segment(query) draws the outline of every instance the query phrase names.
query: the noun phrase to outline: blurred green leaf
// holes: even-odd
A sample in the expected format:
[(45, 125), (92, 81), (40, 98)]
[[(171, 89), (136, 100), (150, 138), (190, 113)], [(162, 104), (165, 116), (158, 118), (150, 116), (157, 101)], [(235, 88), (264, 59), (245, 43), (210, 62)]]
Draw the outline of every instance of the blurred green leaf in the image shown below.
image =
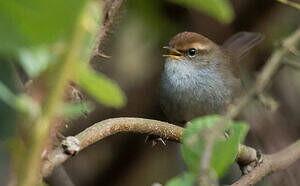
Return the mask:
[(202, 11), (208, 15), (215, 18), (219, 21), (223, 23), (229, 23), (233, 21), (234, 17), (234, 11), (231, 4), (228, 0), (168, 0), (173, 2), (187, 7), (196, 9), (200, 11)]
[(90, 102), (76, 101), (66, 104), (63, 108), (63, 112), (64, 116), (70, 119), (76, 119), (78, 117), (82, 116), (82, 115), (90, 113), (94, 108), (94, 105)]
[(195, 181), (195, 176), (193, 174), (189, 173), (184, 173), (184, 175), (179, 177), (180, 176), (173, 178), (167, 182), (166, 186), (193, 186)]
[[(17, 123), (17, 121), (16, 123), (17, 117), (16, 118), (17, 111), (8, 105), (1, 99), (0, 100), (0, 116), (1, 120), (0, 129), (0, 141), (12, 135)], [(14, 66), (11, 60), (8, 61), (0, 57), (0, 79), (1, 84), (0, 86), (4, 84), (6, 89), (15, 94), (18, 90), (18, 86), (14, 72)], [(2, 92), (1, 89), (0, 92)]]
[(41, 0), (11, 0), (7, 1), (1, 1), (0, 6), (0, 30), (0, 39), (1, 43), (0, 48), (0, 53), (16, 53), (16, 49), (29, 47), (34, 47), (43, 44), (48, 44), (67, 39), (72, 35), (72, 29), (75, 24), (80, 11), (85, 3), (85, 0)]
[[(240, 122), (230, 121), (225, 131), (229, 131), (230, 133), (229, 137), (226, 140), (223, 135), (217, 138), (214, 143), (213, 151), (211, 159), (211, 164), (212, 168), (216, 171), (218, 177), (222, 177), (226, 172), (229, 167), (234, 161), (237, 154), (238, 149), (238, 145), (243, 141), (246, 134), (248, 130), (248, 126), (244, 122)], [(203, 129), (207, 127), (210, 128), (215, 124), (221, 121), (221, 117), (217, 115), (210, 115), (193, 120), (187, 127), (184, 131), (183, 136), (183, 142), (181, 146), (183, 157), (189, 168), (193, 173), (197, 173), (199, 170), (200, 162), (204, 148), (204, 146)], [(219, 138), (223, 137), (223, 139)]]
[(8, 88), (4, 83), (0, 82), (0, 99), (8, 105), (14, 108), (16, 107), (16, 97)]
[(98, 32), (99, 30), (102, 17), (99, 17), (103, 14), (101, 12), (101, 8), (99, 5), (99, 1), (88, 1), (86, 8), (87, 9), (84, 13), (82, 20), (81, 26), (84, 31), (85, 31), (84, 35), (82, 39), (82, 48), (80, 54), (80, 58), (79, 60), (85, 61), (89, 61), (95, 46), (95, 41), (97, 41)]
[(17, 137), (13, 137), (15, 138), (10, 138), (6, 140), (6, 144), (9, 149), (10, 149), (11, 155), (11, 162), (13, 162), (14, 166), (19, 168), (15, 170), (15, 174), (16, 178), (20, 177), (23, 175), (24, 165), (24, 157), (27, 157), (26, 150), (28, 147), (28, 145), (21, 139)]
[(40, 106), (31, 99), (28, 95), (24, 94), (21, 94), (16, 96), (16, 110), (17, 110), (24, 113), (29, 114), (32, 118), (36, 118), (40, 113)]
[(25, 94), (17, 95), (13, 94), (7, 87), (6, 85), (1, 82), (0, 83), (0, 99), (8, 105), (16, 110), (20, 112), (29, 114), (33, 117), (36, 117), (40, 112), (39, 113), (40, 109), (39, 106), (30, 98), (26, 95)]
[(82, 62), (77, 62), (75, 66), (74, 72), (75, 72), (72, 78), (79, 85), (83, 88), (92, 96), (98, 101), (103, 104), (107, 106), (116, 107), (120, 107), (124, 105), (126, 101), (125, 95), (124, 94), (117, 84), (112, 81), (104, 75), (95, 71), (90, 67), (86, 64)]
[(23, 68), (30, 77), (36, 77), (46, 69), (50, 63), (54, 63), (56, 60), (54, 59), (54, 55), (50, 53), (50, 50), (45, 47), (37, 47), (39, 48), (23, 49), (19, 50), (19, 61)]

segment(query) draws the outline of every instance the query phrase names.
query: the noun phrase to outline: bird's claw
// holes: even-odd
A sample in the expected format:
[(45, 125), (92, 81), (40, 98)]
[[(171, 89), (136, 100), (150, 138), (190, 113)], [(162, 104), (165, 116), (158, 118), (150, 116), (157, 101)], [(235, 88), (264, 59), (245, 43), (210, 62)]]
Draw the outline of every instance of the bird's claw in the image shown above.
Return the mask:
[(240, 169), (243, 175), (245, 175), (249, 173), (256, 167), (260, 165), (263, 161), (262, 154), (261, 150), (256, 150), (256, 156), (257, 156), (256, 160), (246, 165), (239, 165), (240, 167)]
[(148, 135), (145, 140), (145, 144), (146, 143), (150, 142), (152, 147), (156, 146), (158, 143), (162, 143), (165, 147), (166, 145), (166, 143), (164, 139), (163, 138), (150, 135)]

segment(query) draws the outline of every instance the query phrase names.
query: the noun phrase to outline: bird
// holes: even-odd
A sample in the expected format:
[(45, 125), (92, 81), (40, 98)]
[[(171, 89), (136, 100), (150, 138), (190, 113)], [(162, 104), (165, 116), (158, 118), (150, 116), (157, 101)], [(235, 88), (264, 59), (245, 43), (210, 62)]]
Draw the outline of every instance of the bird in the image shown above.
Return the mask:
[(160, 101), (161, 107), (170, 122), (184, 124), (198, 117), (211, 114), (221, 114), (226, 111), (229, 104), (237, 97), (241, 94), (243, 88), (240, 73), (240, 68), (242, 60), (249, 52), (249, 51), (264, 39), (264, 34), (247, 32), (239, 32), (230, 37), (223, 45), (219, 45), (202, 35), (194, 32), (182, 32), (174, 36), (170, 41), (168, 46), (162, 47), (168, 50), (168, 53), (163, 55), (165, 59), (164, 69), (162, 73), (160, 87)]

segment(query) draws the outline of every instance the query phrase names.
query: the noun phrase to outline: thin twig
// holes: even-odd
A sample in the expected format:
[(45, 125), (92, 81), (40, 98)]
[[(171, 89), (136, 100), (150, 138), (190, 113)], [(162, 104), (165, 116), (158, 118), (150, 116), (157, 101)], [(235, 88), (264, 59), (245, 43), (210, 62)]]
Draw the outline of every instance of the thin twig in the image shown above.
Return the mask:
[(300, 9), (300, 4), (298, 3), (287, 0), (276, 0), (282, 3), (290, 6), (298, 9), (299, 11)]
[(115, 18), (119, 11), (124, 1), (125, 0), (113, 0), (113, 1), (110, 6), (106, 12), (104, 10), (104, 19), (101, 27), (98, 34), (98, 40), (95, 46), (93, 54), (90, 59), (90, 63), (92, 63), (94, 58), (98, 56), (106, 58), (108, 58), (111, 56), (108, 56), (100, 51), (100, 45), (102, 45), (104, 40), (112, 25), (115, 19)]
[(253, 185), (259, 181), (265, 176), (270, 173), (273, 172), (287, 168), (287, 167), (296, 161), (300, 159), (300, 140), (299, 140), (294, 143), (288, 147), (277, 153), (269, 155), (263, 155), (263, 163), (253, 169), (249, 174), (245, 175), (239, 180), (233, 184), (231, 185), (234, 186), (244, 186)]

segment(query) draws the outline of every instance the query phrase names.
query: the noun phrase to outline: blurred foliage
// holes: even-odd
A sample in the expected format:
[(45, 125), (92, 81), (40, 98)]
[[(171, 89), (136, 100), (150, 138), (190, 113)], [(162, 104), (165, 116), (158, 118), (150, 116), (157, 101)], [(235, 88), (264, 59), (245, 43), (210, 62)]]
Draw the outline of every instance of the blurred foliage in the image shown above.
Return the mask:
[(81, 62), (76, 63), (78, 64), (74, 64), (75, 68), (79, 71), (73, 76), (73, 80), (77, 83), (89, 93), (97, 100), (101, 103), (108, 106), (116, 107), (120, 107), (124, 105), (125, 103), (125, 96), (116, 84), (114, 83), (105, 76), (103, 74), (97, 73), (90, 67), (86, 64)]
[(166, 185), (167, 186), (193, 186), (196, 179), (196, 176), (190, 173), (184, 173), (183, 176), (172, 178), (171, 181), (170, 179)]
[(75, 119), (79, 117), (79, 116), (86, 115), (92, 111), (93, 109), (94, 111), (94, 104), (88, 101), (82, 102), (84, 101), (74, 101), (70, 103), (69, 103), (64, 106), (63, 111), (62, 111), (64, 116), (69, 119)]
[(18, 58), (19, 56), (19, 61), (25, 72), (32, 78), (39, 76), (42, 72), (46, 70), (49, 65), (57, 60), (51, 51), (44, 46), (40, 47), (36, 47), (27, 49), (20, 49), (19, 51)]
[[(55, 0), (53, 1), (17, 1), (14, 0), (1, 3), (0, 8), (0, 26), (7, 29), (5, 32), (0, 32), (0, 39), (5, 42), (0, 46), (0, 53), (17, 55), (20, 63), (27, 74), (32, 78), (37, 78), (50, 66), (58, 61), (64, 54), (65, 50), (71, 43), (71, 36), (73, 31), (76, 26), (76, 21), (82, 8), (84, 7), (85, 1), (80, 1), (76, 2), (68, 0), (63, 2)], [(100, 74), (97, 74), (85, 65), (73, 65), (72, 70), (75, 78), (83, 88), (87, 88), (87, 92), (91, 93), (99, 101), (109, 106), (120, 106), (124, 105), (124, 96), (120, 89), (107, 78)], [(99, 24), (100, 7), (98, 2), (92, 1), (86, 7), (90, 10), (81, 16), (82, 21), (79, 26), (84, 32), (79, 42), (82, 42), (80, 55), (76, 54), (80, 60), (88, 61), (92, 51)], [(0, 94), (2, 99), (8, 104), (18, 110), (32, 110), (25, 107), (30, 99), (20, 98), (12, 94), (8, 88), (1, 86)], [(10, 28), (13, 32), (7, 32)]]
[[(183, 157), (188, 166), (190, 173), (195, 175), (199, 175), (200, 168), (200, 164), (205, 145), (205, 135), (215, 135), (213, 134), (208, 134), (205, 129), (211, 128), (213, 127), (222, 121), (221, 116), (215, 115), (210, 115), (195, 119), (184, 129), (183, 138), (181, 148)], [(224, 133), (219, 134), (215, 140), (212, 154), (210, 162), (211, 167), (215, 172), (219, 178), (225, 174), (229, 167), (235, 160), (238, 151), (238, 147), (240, 143), (242, 143), (249, 129), (248, 125), (243, 122), (230, 121), (226, 127), (224, 131), (230, 134), (225, 138)], [(183, 180), (179, 178), (180, 182), (183, 182)]]
[(168, 0), (173, 2), (187, 7), (196, 9), (200, 11), (202, 11), (208, 15), (215, 18), (222, 23), (229, 23), (233, 21), (234, 17), (234, 12), (231, 4), (230, 1), (226, 0)]
[(0, 27), (5, 29), (0, 29), (0, 41), (1, 39), (0, 53), (15, 53), (19, 51), (19, 49), (38, 46), (45, 44), (52, 44), (55, 42), (62, 40), (67, 41), (70, 37), (80, 11), (85, 3), (85, 0), (67, 0), (63, 1), (59, 0), (49, 0), (45, 1), (35, 0), (28, 0), (24, 1), (14, 0), (0, 2)]
[(23, 113), (28, 114), (32, 116), (37, 116), (39, 113), (39, 107), (31, 98), (24, 94), (18, 96), (12, 93), (10, 89), (4, 84), (1, 81), (0, 83), (0, 99), (8, 105), (13, 108), (17, 111)]
[[(0, 100), (0, 116), (1, 120), (0, 129), (0, 140), (1, 140), (11, 135), (16, 124), (16, 111), (8, 105), (1, 99)], [(6, 84), (2, 83), (5, 87), (9, 88), (13, 94), (16, 92), (17, 88), (15, 81), (15, 78), (13, 74), (13, 65), (9, 62), (5, 60), (0, 58), (0, 80)], [(3, 94), (0, 89), (1, 94)]]
[[(161, 40), (163, 36), (167, 35), (174, 31), (174, 25), (170, 24), (170, 20), (163, 14), (163, 6), (162, 6), (164, 2), (160, 0), (143, 1), (137, 0), (130, 0), (126, 2), (126, 7), (131, 15), (130, 18), (138, 19), (138, 22), (143, 24), (142, 27), (144, 28), (143, 37), (145, 41), (143, 42), (156, 42)], [(153, 39), (157, 39), (157, 41), (153, 41)]]
[[(24, 126), (20, 128), (28, 128), (26, 134), (29, 141), (22, 143), (22, 138), (16, 138), (12, 151), (15, 170), (23, 170), (21, 171), (16, 171), (16, 176), (19, 183), (25, 185), (37, 184), (37, 171), (39, 170), (40, 154), (43, 150), (53, 117), (65, 114), (65, 116), (75, 117), (79, 114), (84, 114), (83, 109), (88, 109), (89, 106), (84, 103), (79, 104), (69, 104), (66, 106), (63, 102), (64, 87), (70, 80), (74, 80), (99, 101), (108, 106), (119, 107), (125, 105), (125, 96), (118, 86), (102, 74), (94, 72), (88, 65), (97, 33), (99, 23), (100, 7), (98, 1), (89, 1), (81, 0), (71, 1), (49, 0), (39, 1), (35, 0), (25, 1), (12, 0), (0, 2), (0, 27), (5, 29), (0, 29), (0, 37), (1, 43), (0, 50), (0, 54), (11, 59), (17, 59), (27, 75), (34, 80), (31, 85), (35, 95), (42, 96), (42, 104), (37, 106), (30, 97), (23, 94), (15, 94), (2, 82), (0, 82), (0, 97), (5, 103), (19, 112), (18, 116)], [(31, 120), (27, 120), (28, 116), (33, 116)], [(32, 126), (29, 130), (28, 126)]]

